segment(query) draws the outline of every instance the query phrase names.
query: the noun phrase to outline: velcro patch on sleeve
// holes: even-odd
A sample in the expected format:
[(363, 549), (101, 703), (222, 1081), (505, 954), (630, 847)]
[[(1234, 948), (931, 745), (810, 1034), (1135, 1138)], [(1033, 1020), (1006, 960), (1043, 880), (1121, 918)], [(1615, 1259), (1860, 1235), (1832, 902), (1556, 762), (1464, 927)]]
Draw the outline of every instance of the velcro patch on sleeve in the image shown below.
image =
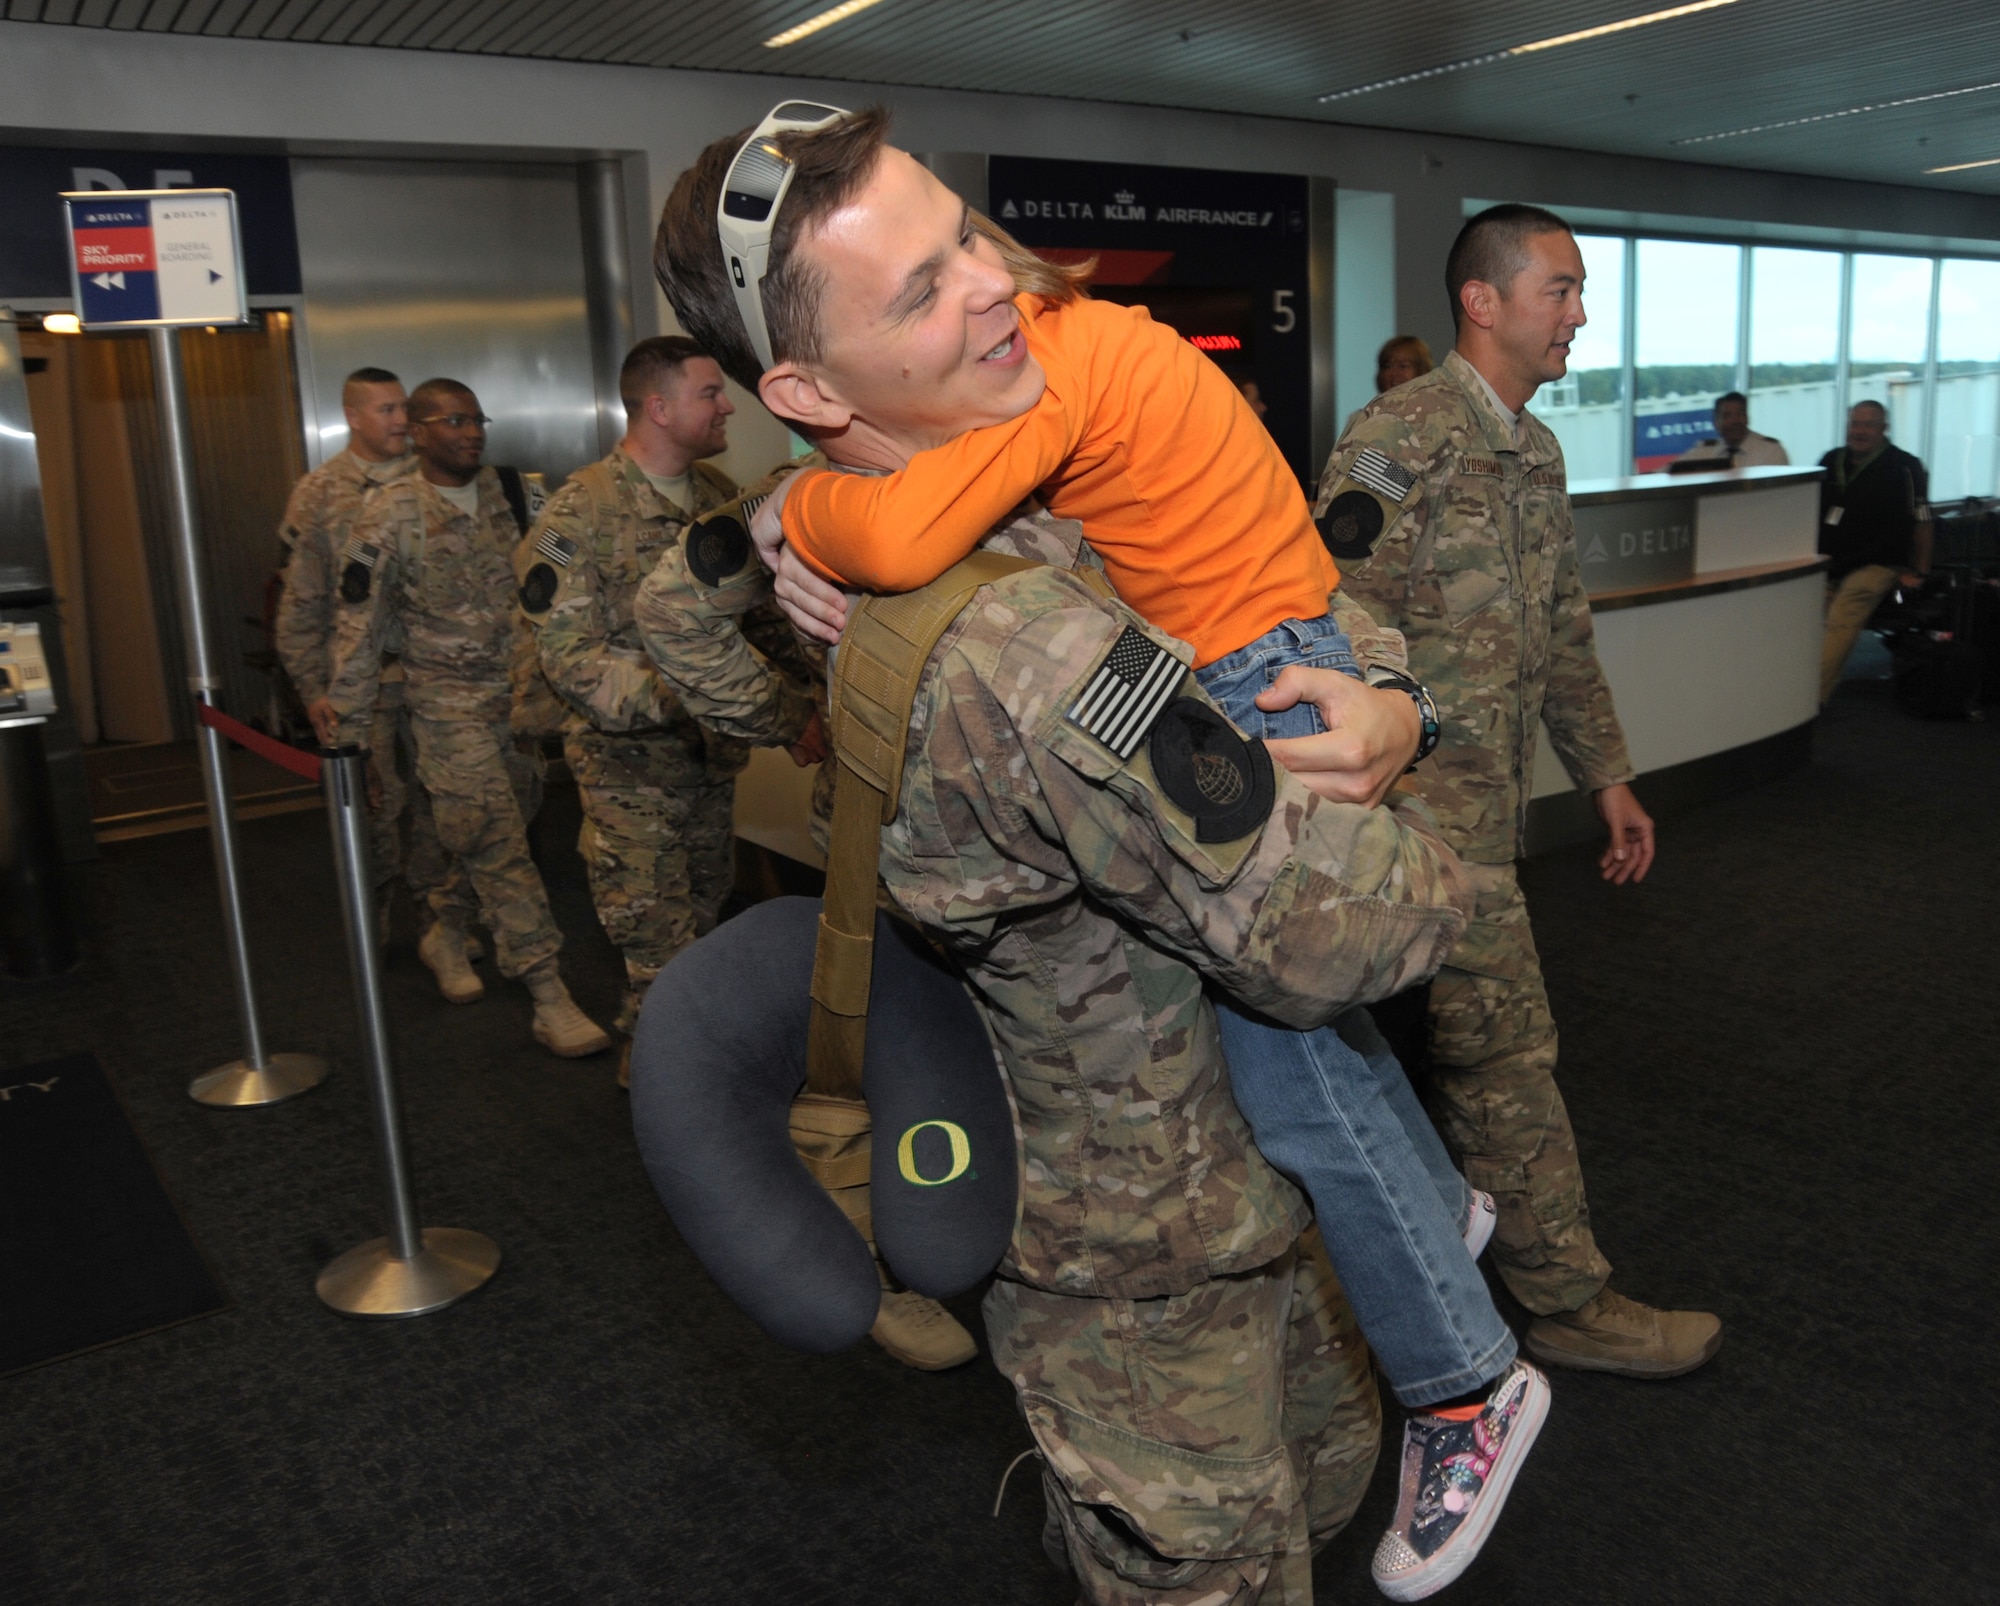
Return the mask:
[(1134, 626), (1126, 626), (1066, 714), (1067, 721), (1125, 760), (1129, 759), (1181, 685), (1187, 672), (1181, 661)]
[(553, 564), (566, 568), (573, 562), (579, 548), (576, 542), (552, 530), (544, 530), (535, 542), (535, 550)]
[(358, 604), (366, 600), (369, 595), (374, 571), (380, 561), (381, 553), (379, 548), (358, 539), (350, 539), (343, 550), (340, 594), (349, 604)]
[(519, 589), (520, 604), (528, 614), (539, 616), (549, 608), (560, 586), (560, 581), (555, 569), (545, 562), (538, 562), (528, 572)]
[(750, 557), (751, 543), (747, 522), (761, 502), (761, 497), (699, 518), (689, 525), (683, 543), (688, 570), (703, 584), (713, 587), (719, 586), (742, 570)]
[(1368, 558), (1383, 530), (1417, 494), (1418, 478), (1374, 446), (1361, 451), (1334, 482), (1326, 509), (1316, 521), (1327, 551), (1337, 559), (1353, 561)]
[(1210, 844), (1234, 842), (1262, 829), (1271, 814), (1275, 798), (1274, 763), (1262, 741), (1244, 737), (1212, 706), (1193, 697), (1178, 697), (1154, 724), (1148, 743), (1148, 757), (1165, 797), (1195, 820), (1197, 841)]

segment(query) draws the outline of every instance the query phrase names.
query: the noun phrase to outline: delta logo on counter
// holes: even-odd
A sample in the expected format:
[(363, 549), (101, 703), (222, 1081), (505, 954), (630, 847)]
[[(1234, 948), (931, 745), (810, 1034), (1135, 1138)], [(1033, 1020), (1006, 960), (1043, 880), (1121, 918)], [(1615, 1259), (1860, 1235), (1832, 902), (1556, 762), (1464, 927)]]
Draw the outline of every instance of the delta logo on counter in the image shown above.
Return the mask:
[(226, 191), (89, 192), (67, 195), (77, 310), (85, 327), (172, 324), (206, 325), (242, 322), (246, 308), (233, 193)]

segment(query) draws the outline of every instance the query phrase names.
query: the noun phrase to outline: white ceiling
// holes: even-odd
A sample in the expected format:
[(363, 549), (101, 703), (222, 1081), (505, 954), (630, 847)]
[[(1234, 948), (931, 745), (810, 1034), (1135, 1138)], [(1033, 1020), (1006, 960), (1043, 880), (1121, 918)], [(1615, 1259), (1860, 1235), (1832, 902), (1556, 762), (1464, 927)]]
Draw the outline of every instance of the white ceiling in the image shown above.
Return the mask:
[[(2000, 156), (2000, 0), (1819, 0), (1745, 0), (1700, 14), (1322, 104), (1316, 96), (1643, 14), (1673, 0), (1442, 0), (1393, 8), (1306, 0), (888, 0), (783, 50), (761, 42), (822, 10), (826, 0), (27, 0), (3, 0), (7, 19), (60, 25), (800, 76), (1201, 109), (1511, 140), (1572, 148), (2000, 194), (2000, 166), (1925, 177), (1924, 168)], [(1703, 136), (1790, 122), (1719, 140)]]

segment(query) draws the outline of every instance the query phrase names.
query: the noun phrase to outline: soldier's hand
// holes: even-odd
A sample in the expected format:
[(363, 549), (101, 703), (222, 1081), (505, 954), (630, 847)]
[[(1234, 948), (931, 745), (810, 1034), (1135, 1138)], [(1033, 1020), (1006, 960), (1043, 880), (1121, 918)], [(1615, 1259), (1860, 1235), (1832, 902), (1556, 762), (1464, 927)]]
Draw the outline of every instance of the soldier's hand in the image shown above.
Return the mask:
[(1255, 699), (1260, 708), (1273, 713), (1303, 701), (1314, 703), (1327, 730), (1322, 735), (1269, 741), (1266, 745), (1277, 761), (1310, 789), (1334, 801), (1378, 805), (1411, 764), (1422, 733), (1415, 702), (1402, 691), (1372, 688), (1338, 671), (1294, 665), (1283, 670), (1273, 685)]
[(804, 768), (822, 762), (828, 755), (830, 748), (821, 714), (815, 709), (799, 739), (785, 749), (797, 767)]
[(1598, 790), (1593, 796), (1594, 805), (1610, 831), (1610, 843), (1600, 860), (1603, 878), (1619, 885), (1644, 879), (1654, 859), (1655, 847), (1655, 824), (1642, 807), (1628, 784), (1619, 784)]
[(796, 630), (804, 637), (837, 644), (846, 623), (847, 601), (845, 594), (812, 571), (788, 544), (779, 547), (774, 566), (774, 597)]
[(337, 722), (331, 698), (321, 697), (307, 704), (304, 711), (322, 747), (331, 748), (336, 745), (335, 738)]

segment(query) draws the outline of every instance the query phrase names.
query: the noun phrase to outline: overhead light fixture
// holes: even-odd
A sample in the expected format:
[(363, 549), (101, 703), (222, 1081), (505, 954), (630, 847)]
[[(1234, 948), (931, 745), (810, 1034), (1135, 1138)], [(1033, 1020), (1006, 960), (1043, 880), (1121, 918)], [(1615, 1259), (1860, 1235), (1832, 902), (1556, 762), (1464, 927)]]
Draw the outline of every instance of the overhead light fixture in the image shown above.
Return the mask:
[(1453, 62), (1322, 95), (1315, 97), (1319, 103), (1327, 103), (1412, 83), (1514, 58), (1639, 28), (1734, 4), (1738, 0), (1696, 0), (1690, 3), (1599, 26), (1547, 38)]
[(1821, 122), (2000, 89), (2000, 80), (1977, 85), (1859, 105), (1840, 110), (1713, 133), (1670, 140), (1671, 145), (1678, 146), (1698, 144), (1809, 125)]
[(844, 2), (812, 17), (801, 24), (763, 41), (764, 48), (780, 48), (793, 44), (875, 5), (880, 0), (844, 0)]
[(1923, 170), (1925, 174), (1941, 174), (2000, 165), (2000, 157), (1936, 167)]
[(43, 318), (42, 325), (44, 331), (53, 334), (77, 334), (81, 332), (80, 317), (74, 313), (50, 313)]

